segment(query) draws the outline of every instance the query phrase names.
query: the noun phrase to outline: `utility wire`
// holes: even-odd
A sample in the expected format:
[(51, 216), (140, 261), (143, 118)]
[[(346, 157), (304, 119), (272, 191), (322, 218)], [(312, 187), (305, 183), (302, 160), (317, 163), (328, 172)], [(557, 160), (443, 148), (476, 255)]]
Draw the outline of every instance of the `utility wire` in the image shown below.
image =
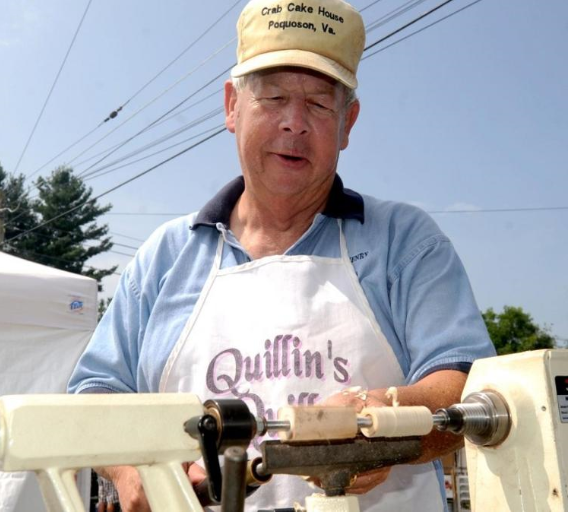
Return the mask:
[(119, 255), (124, 256), (131, 258), (133, 258), (136, 256), (131, 254), (116, 251), (114, 250), (107, 250), (105, 253), (107, 252)]
[[(119, 246), (125, 248), (134, 250), (138, 250), (139, 249), (138, 247), (134, 247), (132, 246), (119, 243), (112, 242), (113, 246)], [(126, 237), (128, 236), (124, 236), (122, 237)]]
[[(155, 128), (187, 111), (200, 104), (204, 102), (217, 94), (223, 91), (223, 88), (220, 88), (205, 97), (193, 103), (181, 110), (170, 115), (154, 125), (152, 128)], [(106, 148), (100, 152), (95, 154), (90, 157), (83, 160), (75, 164), (75, 168), (76, 167), (80, 166), (118, 147), (122, 144), (128, 142), (124, 140), (116, 144)]]
[[(131, 258), (135, 257), (134, 255), (116, 251), (111, 249), (105, 251), (105, 253), (112, 253), (124, 256), (127, 256)], [(129, 249), (137, 250), (139, 248), (112, 242), (112, 246), (118, 246), (125, 247)], [(36, 236), (44, 240), (50, 240), (51, 238), (50, 236), (42, 234), (36, 234)], [(62, 262), (73, 263), (76, 261), (66, 260), (59, 257), (52, 257), (53, 258), (61, 261)], [(64, 229), (58, 229), (58, 231), (67, 234), (72, 234), (72, 231), (62, 230)], [(83, 248), (93, 248), (97, 245), (89, 245), (85, 244)], [(41, 255), (50, 258), (51, 256), (44, 254), (39, 254), (35, 253), (35, 255)], [(78, 244), (83, 244), (81, 243), (75, 243)], [(32, 251), (28, 253), (33, 253)]]
[(86, 183), (86, 181), (92, 180), (132, 165), (147, 159), (171, 149), (186, 143), (192, 140), (202, 136), (212, 131), (218, 130), (224, 127), (224, 124), (220, 124), (193, 136), (189, 138), (183, 140), (158, 151), (143, 157), (129, 162), (120, 166), (115, 167), (97, 174), (96, 175), (92, 175), (84, 179)]
[[(137, 238), (127, 235), (115, 232), (109, 232), (109, 234), (128, 239), (142, 243), (146, 241), (145, 240)], [(117, 244), (115, 243), (114, 243), (112, 244)]]
[(383, 0), (375, 0), (366, 6), (360, 9), (359, 8), (359, 13), (363, 12), (381, 1)]
[(17, 163), (13, 173), (16, 174), (20, 164), (25, 154), (35, 132), (45, 110), (67, 60), (87, 13), (93, 0), (89, 0), (85, 10), (73, 37), (70, 45), (61, 65), (46, 99), (30, 135)]
[(392, 37), (398, 33), (424, 18), (428, 16), (454, 0), (446, 0), (440, 4), (432, 9), (423, 14), (406, 24), (392, 32), (375, 42), (367, 46), (364, 50), (365, 52), (386, 40)]
[(90, 171), (85, 170), (77, 174), (78, 177), (86, 178), (98, 172), (120, 163), (145, 151), (155, 147), (201, 124), (206, 122), (222, 113), (224, 108), (220, 107), (211, 111), (183, 126), (173, 131), (122, 156), (111, 162), (105, 164), (100, 167)]
[(568, 206), (561, 206), (557, 207), (545, 207), (523, 208), (507, 208), (485, 209), (469, 209), (457, 210), (435, 211), (426, 211), (430, 214), (454, 214), (487, 213), (521, 212), (553, 211), (568, 210)]
[(138, 132), (125, 141), (124, 143), (108, 153), (85, 170), (82, 173), (84, 174), (99, 164), (119, 149), (138, 136), (146, 131), (182, 105), (222, 76), (223, 76), (234, 66), (232, 66), (224, 70), (196, 91), (187, 97), (175, 106)]
[[(59, 153), (50, 160), (38, 168), (32, 173), (27, 177), (29, 179), (33, 177), (48, 165), (52, 163), (56, 159), (81, 142), (86, 139), (97, 130), (105, 123), (103, 122), (96, 126), (96, 127), (66, 148)], [(31, 192), (32, 186), (28, 187), (28, 192)]]
[(65, 216), (81, 208), (87, 204), (92, 203), (126, 185), (180, 156), (225, 131), (225, 128), (215, 133), (188, 147), (174, 155), (123, 182), (93, 198), (82, 203), (38, 225), (20, 233), (13, 237), (4, 241), (4, 244), (37, 230), (60, 218)]
[(409, 0), (409, 1), (397, 8), (389, 12), (380, 18), (366, 25), (365, 29), (367, 34), (368, 34), (409, 11), (427, 0)]
[[(482, 1), (480, 0), (475, 0), (469, 4), (433, 22), (390, 44), (372, 53), (367, 55), (360, 60), (363, 61), (413, 36), (439, 23)], [(388, 38), (384, 38), (374, 43), (369, 47), (368, 46), (366, 50), (387, 39)], [(394, 35), (397, 31), (391, 35)]]

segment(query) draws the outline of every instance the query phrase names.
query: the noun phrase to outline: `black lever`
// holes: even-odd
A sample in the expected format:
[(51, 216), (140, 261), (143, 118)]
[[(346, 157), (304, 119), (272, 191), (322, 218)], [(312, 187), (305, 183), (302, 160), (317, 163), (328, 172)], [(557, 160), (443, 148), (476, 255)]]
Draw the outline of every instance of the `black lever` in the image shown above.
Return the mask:
[(222, 477), (218, 454), (217, 444), (219, 433), (218, 423), (214, 416), (207, 414), (198, 418), (193, 418), (187, 421), (184, 426), (185, 430), (189, 435), (198, 440), (205, 466), (208, 478), (208, 489), (211, 500), (217, 504), (221, 502), (222, 484)]
[[(229, 448), (237, 447), (246, 450), (256, 433), (256, 420), (243, 400), (209, 400), (204, 403), (205, 415), (188, 420), (184, 426), (185, 431), (192, 437), (198, 440), (208, 478), (208, 488), (211, 501), (218, 504), (222, 501), (223, 480), (221, 468), (218, 456)], [(247, 488), (247, 493), (253, 492), (257, 488)]]

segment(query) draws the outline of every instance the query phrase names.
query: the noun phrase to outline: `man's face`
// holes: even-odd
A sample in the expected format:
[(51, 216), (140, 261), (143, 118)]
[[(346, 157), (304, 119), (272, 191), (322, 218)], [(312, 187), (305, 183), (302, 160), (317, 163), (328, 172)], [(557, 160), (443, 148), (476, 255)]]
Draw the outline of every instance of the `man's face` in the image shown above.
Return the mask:
[(225, 94), (226, 124), (229, 131), (235, 133), (242, 170), (248, 187), (254, 188), (258, 193), (285, 196), (293, 196), (299, 194), (311, 194), (330, 184), (335, 174), (339, 152), (347, 147), (349, 133), (356, 120), (359, 110), (358, 101), (345, 107), (345, 91), (333, 80), (321, 74), (298, 68), (278, 68), (255, 75), (243, 90), (237, 93), (229, 81), (226, 85)]

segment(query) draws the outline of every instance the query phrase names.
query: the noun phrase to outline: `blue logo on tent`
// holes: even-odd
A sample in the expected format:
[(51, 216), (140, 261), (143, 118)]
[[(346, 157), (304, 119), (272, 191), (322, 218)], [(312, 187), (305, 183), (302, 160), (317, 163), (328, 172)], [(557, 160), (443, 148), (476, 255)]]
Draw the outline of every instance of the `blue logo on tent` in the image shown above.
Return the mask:
[(73, 311), (80, 311), (82, 310), (84, 305), (82, 301), (78, 300), (73, 300), (70, 304), (70, 310)]

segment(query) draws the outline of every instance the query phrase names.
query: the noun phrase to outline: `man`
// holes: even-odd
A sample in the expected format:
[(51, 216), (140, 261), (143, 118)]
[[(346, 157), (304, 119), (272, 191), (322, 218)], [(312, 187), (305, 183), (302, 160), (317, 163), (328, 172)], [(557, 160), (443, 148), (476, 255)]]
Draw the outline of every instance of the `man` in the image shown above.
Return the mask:
[[(238, 22), (239, 62), (225, 86), (226, 127), (235, 134), (243, 177), (229, 184), (198, 213), (171, 222), (159, 229), (141, 249), (124, 274), (114, 300), (70, 381), (70, 392), (106, 392), (192, 391), (202, 398), (242, 398), (261, 416), (274, 417), (278, 407), (288, 404), (312, 404), (323, 401), (330, 404), (383, 405), (385, 388), (398, 385), (402, 405), (425, 405), (434, 410), (458, 401), (472, 360), (494, 353), (463, 268), (448, 239), (425, 213), (408, 205), (380, 201), (345, 189), (336, 173), (339, 151), (346, 149), (361, 106), (354, 95), (357, 68), (364, 46), (364, 26), (360, 15), (344, 0), (272, 3), (254, 0), (245, 7)], [(372, 510), (442, 510), (444, 506), (440, 466), (431, 460), (458, 447), (459, 439), (436, 433), (425, 438), (423, 455), (418, 463), (362, 474), (350, 490), (361, 495), (361, 508)], [(278, 477), (250, 498), (247, 509), (288, 507), (312, 492), (298, 477)], [(136, 473), (128, 467), (106, 470), (117, 486), (124, 508), (146, 508)], [(188, 471), (193, 483), (203, 476), (194, 465)], [(351, 392), (353, 386), (360, 386), (366, 393)]]

